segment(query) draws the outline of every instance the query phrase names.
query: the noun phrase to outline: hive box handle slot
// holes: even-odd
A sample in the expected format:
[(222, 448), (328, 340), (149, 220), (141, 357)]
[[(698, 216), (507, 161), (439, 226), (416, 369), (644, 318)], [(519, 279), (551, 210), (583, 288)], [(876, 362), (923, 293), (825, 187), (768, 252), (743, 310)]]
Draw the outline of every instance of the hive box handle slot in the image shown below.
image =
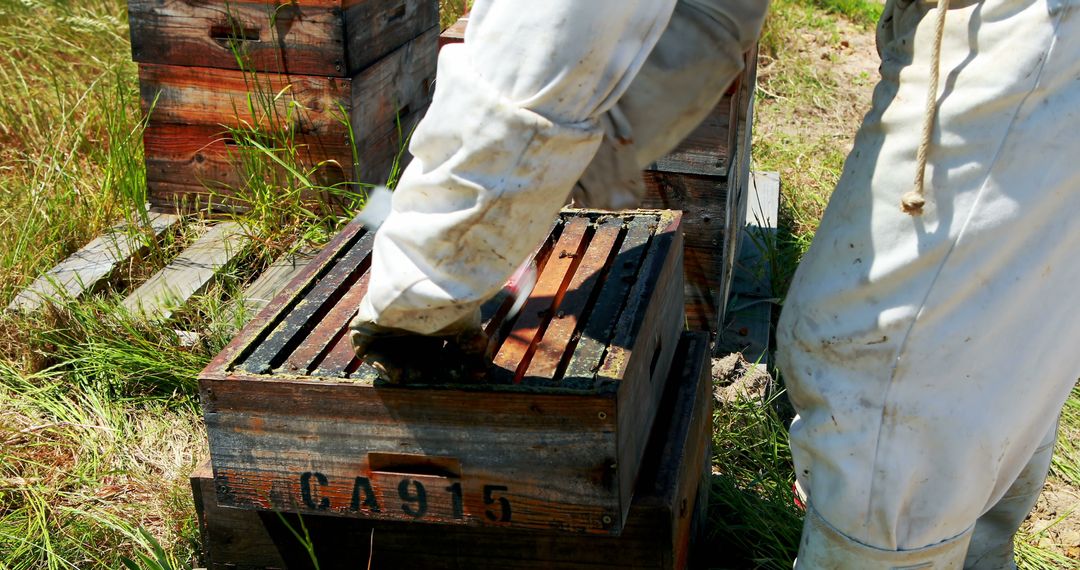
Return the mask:
[(407, 7), (405, 3), (403, 3), (387, 16), (386, 23), (392, 23), (398, 21), (404, 18), (407, 14)]
[(651, 358), (649, 370), (649, 376), (650, 380), (655, 381), (656, 379), (656, 370), (663, 348), (663, 340), (660, 334), (658, 332), (655, 337), (655, 347)]
[(374, 472), (390, 473), (402, 475), (429, 476), (448, 478), (460, 478), (461, 474), (460, 462), (457, 458), (410, 454), (372, 452), (368, 454), (369, 469)]
[(259, 28), (245, 27), (235, 22), (229, 22), (224, 24), (212, 25), (209, 32), (210, 38), (226, 49), (231, 49), (231, 44), (235, 42), (259, 42), (261, 36)]

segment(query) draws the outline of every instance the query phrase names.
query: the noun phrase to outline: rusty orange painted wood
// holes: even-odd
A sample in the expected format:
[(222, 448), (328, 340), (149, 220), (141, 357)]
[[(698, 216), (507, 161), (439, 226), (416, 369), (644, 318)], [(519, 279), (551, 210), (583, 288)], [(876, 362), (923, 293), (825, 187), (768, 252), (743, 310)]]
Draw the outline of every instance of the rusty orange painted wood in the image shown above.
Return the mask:
[[(487, 336), (499, 339), (506, 337), (513, 323), (507, 317), (516, 300), (516, 296), (507, 287), (495, 296), (483, 304), (481, 308), (481, 325)], [(549, 258), (555, 243), (558, 239), (563, 226), (562, 219), (557, 219), (548, 235), (532, 254), (530, 258), (534, 263), (537, 277), (542, 272)]]
[(511, 372), (515, 383), (520, 381), (546, 325), (558, 309), (583, 252), (589, 222), (588, 218), (574, 218), (568, 222), (547, 263), (543, 269), (531, 294), (517, 317), (517, 321), (495, 356), (493, 365)]
[[(438, 376), (408, 386), (386, 386), (352, 356), (344, 328), (366, 283), (371, 235), (352, 227), (312, 264), (318, 268), (297, 278), (200, 374), (200, 385), (222, 505), (371, 519), (550, 529), (616, 535), (624, 523), (647, 436), (682, 323), (681, 244), (677, 238), (680, 216), (675, 212), (647, 210), (618, 214), (568, 209), (536, 255), (543, 268), (530, 305), (508, 326), (519, 335), (503, 344), (514, 349), (518, 362), (507, 357), (489, 369), (487, 383), (466, 385)], [(530, 353), (540, 344), (553, 307), (569, 297), (581, 331), (600, 330), (592, 381), (582, 374), (565, 386), (557, 373), (543, 385), (514, 382), (498, 372), (527, 370)], [(594, 287), (615, 267), (628, 298), (610, 299), (584, 291)], [(597, 313), (621, 328), (586, 326)], [(417, 359), (438, 359), (440, 354), (418, 352)], [(584, 255), (592, 250), (600, 258), (583, 264)], [(606, 353), (613, 364), (599, 369)], [(625, 253), (619, 242), (634, 244)], [(583, 265), (590, 276), (576, 275)]]
[(355, 292), (356, 303), (352, 303), (352, 299), (346, 299), (349, 304), (346, 309), (348, 316), (335, 335), (325, 356), (313, 364), (309, 369), (314, 376), (346, 376), (356, 370), (359, 366), (359, 362), (354, 353), (348, 334), (347, 326), (358, 307), (359, 302), (366, 294), (370, 277), (370, 273), (365, 273), (349, 293)]
[[(261, 175), (272, 185), (296, 183), (277, 162), (267, 156), (268, 151), (298, 166), (312, 183), (347, 193), (347, 182), (385, 183), (394, 169), (407, 163), (408, 153), (401, 154), (402, 144), (429, 104), (435, 68), (437, 30), (433, 27), (350, 78), (309, 75), (247, 72), (227, 69), (151, 64), (140, 64), (141, 105), (150, 118), (144, 136), (151, 202), (164, 207), (185, 199), (244, 207), (242, 190), (247, 176)], [(311, 193), (311, 199), (334, 208), (336, 200), (334, 192)], [(253, 168), (241, 166), (253, 160), (263, 167)]]
[[(287, 186), (290, 177), (283, 168), (265, 157), (262, 150), (238, 143), (222, 125), (175, 124), (150, 121), (143, 133), (148, 186), (155, 206), (169, 206), (178, 201), (195, 201), (227, 207), (241, 208), (245, 206), (244, 181), (248, 174), (242, 165), (253, 160), (264, 162), (266, 176)], [(297, 161), (307, 167), (309, 179), (323, 187), (341, 186), (352, 177), (352, 152), (341, 131), (341, 137), (321, 137), (314, 135), (299, 135), (292, 138)], [(338, 207), (344, 196), (325, 191), (307, 190), (305, 196), (311, 208)]]
[(536, 348), (524, 377), (534, 384), (537, 380), (551, 381), (558, 377), (560, 366), (566, 367), (568, 354), (575, 332), (580, 334), (579, 325), (590, 302), (594, 300), (594, 291), (598, 291), (602, 276), (610, 263), (612, 251), (617, 251), (616, 244), (623, 229), (623, 221), (617, 217), (601, 222), (589, 243), (568, 287), (562, 304), (554, 313)]
[(133, 58), (136, 62), (186, 66), (252, 70), (262, 72), (346, 77), (354, 75), (427, 30), (438, 24), (438, 2), (434, 0), (226, 0), (208, 1), (180, 0), (129, 0), (129, 24)]
[[(681, 569), (687, 567), (696, 528), (700, 531), (707, 499), (711, 410), (711, 386), (708, 363), (708, 338), (700, 333), (684, 333), (669, 380), (650, 439), (632, 503), (621, 536), (571, 535), (552, 531), (489, 526), (429, 525), (311, 515), (303, 516), (322, 569), (354, 568), (357, 560), (367, 561), (370, 543), (373, 568), (462, 568), (495, 569), (585, 568), (600, 569)], [(205, 561), (209, 568), (308, 568), (311, 561), (276, 513), (219, 507), (213, 470), (208, 463), (194, 473), (191, 478)], [(419, 458), (390, 454), (376, 457), (371, 463), (384, 473), (410, 470), (428, 473), (411, 479), (433, 491), (424, 498), (436, 501), (441, 486), (465, 468), (452, 460), (426, 464)], [(389, 481), (389, 495), (361, 486), (357, 501), (385, 509), (418, 504), (403, 501), (393, 479)], [(321, 494), (330, 484), (313, 475), (308, 480), (311, 502), (334, 499)], [(298, 528), (297, 516), (286, 514), (285, 521)], [(414, 498), (417, 487), (409, 483), (405, 495)], [(501, 511), (501, 505), (494, 501), (486, 507)]]
[(153, 120), (165, 123), (211, 125), (234, 125), (247, 124), (279, 131), (290, 130), (295, 133), (328, 136), (337, 134), (344, 139), (344, 126), (341, 121), (347, 117), (338, 106), (349, 101), (352, 83), (350, 79), (308, 75), (289, 75), (272, 73), (250, 74), (239, 71), (209, 68), (151, 64), (139, 64), (139, 76), (142, 108)]

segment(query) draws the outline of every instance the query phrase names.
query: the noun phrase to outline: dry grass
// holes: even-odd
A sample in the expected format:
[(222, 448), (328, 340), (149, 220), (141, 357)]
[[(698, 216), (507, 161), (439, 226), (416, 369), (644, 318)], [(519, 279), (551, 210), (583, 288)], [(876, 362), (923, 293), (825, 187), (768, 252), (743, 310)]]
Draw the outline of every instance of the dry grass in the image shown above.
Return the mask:
[[(234, 269), (180, 317), (185, 329), (210, 331), (202, 345), (182, 347), (171, 328), (149, 325), (125, 315), (109, 292), (33, 317), (0, 316), (0, 569), (117, 568), (123, 555), (153, 552), (153, 540), (165, 545), (171, 568), (195, 562), (195, 527), (186, 476), (207, 450), (193, 379), (208, 359), (225, 344), (235, 313), (228, 300), (253, 272), (251, 266)], [(7, 304), (16, 289), (90, 239), (105, 226), (145, 202), (136, 71), (130, 60), (123, 0), (0, 0), (0, 230), (9, 240), (0, 253), (0, 303)], [(811, 237), (863, 109), (872, 73), (866, 73), (864, 20), (872, 17), (873, 7), (861, 0), (777, 0), (764, 41), (755, 143), (756, 168), (782, 171), (785, 191), (783, 222), (793, 237), (784, 247), (792, 268)], [(732, 403), (715, 425), (722, 460), (734, 473), (721, 487), (717, 505), (725, 509), (712, 532), (740, 538), (728, 541), (751, 566), (789, 568), (798, 516), (787, 501), (791, 477), (783, 417), (773, 408)], [(281, 236), (325, 238), (327, 224), (293, 228), (296, 211), (269, 210), (251, 232), (265, 235), (267, 225), (284, 225)], [(1076, 444), (1070, 443), (1055, 461), (1055, 481), (1069, 489), (1078, 489)], [(1061, 540), (1051, 531), (1033, 533), (1025, 543), (1032, 557), (1054, 552)], [(137, 282), (191, 236), (183, 234), (162, 244), (158, 257), (124, 279)], [(1063, 436), (1076, 442), (1080, 413), (1067, 418)], [(283, 240), (264, 238), (263, 264)], [(442, 7), (460, 10), (464, 0), (441, 0)], [(850, 14), (855, 24), (835, 15)]]

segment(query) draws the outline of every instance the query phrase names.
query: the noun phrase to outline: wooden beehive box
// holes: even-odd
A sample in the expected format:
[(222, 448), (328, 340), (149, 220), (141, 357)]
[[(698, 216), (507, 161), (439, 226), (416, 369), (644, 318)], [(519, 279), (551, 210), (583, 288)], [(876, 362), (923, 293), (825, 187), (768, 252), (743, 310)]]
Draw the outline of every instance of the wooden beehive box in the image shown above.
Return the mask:
[(128, 0), (133, 60), (137, 62), (239, 70), (238, 53), (248, 70), (321, 76), (351, 77), (403, 45), (439, 24), (439, 3), (426, 0)]
[[(323, 570), (354, 568), (370, 559), (372, 568), (493, 569), (580, 568), (605, 569), (685, 569), (693, 539), (700, 530), (707, 499), (712, 400), (707, 337), (701, 333), (683, 333), (648, 446), (627, 521), (620, 536), (571, 535), (542, 530), (482, 527), (453, 527), (385, 521), (352, 520), (315, 515), (302, 518)], [(203, 563), (211, 569), (310, 569), (310, 558), (285, 525), (300, 528), (298, 516), (220, 507), (209, 463), (193, 473), (191, 480), (203, 545)]]
[(738, 245), (742, 235), (750, 167), (750, 138), (757, 54), (755, 49), (745, 55), (746, 69), (734, 81), (712, 112), (676, 149), (647, 168), (644, 174), (647, 192), (642, 204), (646, 207), (678, 209), (684, 211), (684, 232), (685, 291), (688, 329), (718, 332), (725, 326), (725, 317)]
[(222, 505), (376, 519), (525, 527), (616, 534), (622, 529), (648, 436), (683, 324), (681, 214), (673, 211), (640, 210), (617, 215), (586, 211), (565, 211), (536, 257), (541, 269), (537, 285), (515, 320), (504, 322), (510, 300), (494, 301), (485, 308), (487, 330), (502, 340), (484, 385), (452, 385), (437, 377), (426, 385), (381, 386), (371, 369), (353, 357), (345, 328), (365, 290), (373, 234), (352, 223), (201, 373), (200, 384), (219, 500)]
[[(408, 136), (430, 102), (438, 40), (438, 2), (426, 0), (128, 0), (133, 59), (139, 63), (141, 102), (149, 118), (144, 134), (148, 187), (152, 204), (167, 207), (183, 201), (238, 206), (234, 193), (252, 169), (238, 166), (254, 157), (285, 174), (260, 146), (272, 150), (287, 162), (294, 163), (312, 182), (327, 187), (347, 181), (384, 184), (399, 160), (408, 160), (401, 150)], [(238, 139), (233, 134), (237, 130), (254, 135)], [(317, 198), (333, 202), (329, 194)], [(296, 155), (281, 151), (292, 147)]]

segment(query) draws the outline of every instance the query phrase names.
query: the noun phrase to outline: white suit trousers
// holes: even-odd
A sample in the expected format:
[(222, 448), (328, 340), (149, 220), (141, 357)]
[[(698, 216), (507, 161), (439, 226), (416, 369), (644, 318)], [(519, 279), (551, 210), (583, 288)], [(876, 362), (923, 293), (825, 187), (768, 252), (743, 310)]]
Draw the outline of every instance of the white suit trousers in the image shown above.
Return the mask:
[[(816, 523), (872, 549), (915, 551), (966, 541), (977, 519), (1001, 500), (1047, 433), (1080, 373), (1080, 222), (1080, 9), (1073, 0), (957, 0), (947, 15), (941, 61), (939, 110), (930, 145), (925, 215), (915, 218), (900, 212), (900, 197), (912, 188), (926, 95), (937, 7), (933, 2), (889, 0), (879, 28), (881, 81), (815, 239), (791, 286), (778, 329), (779, 363), (798, 414), (790, 433), (798, 479), (808, 494)], [(955, 552), (948, 564), (931, 568), (960, 568)]]

